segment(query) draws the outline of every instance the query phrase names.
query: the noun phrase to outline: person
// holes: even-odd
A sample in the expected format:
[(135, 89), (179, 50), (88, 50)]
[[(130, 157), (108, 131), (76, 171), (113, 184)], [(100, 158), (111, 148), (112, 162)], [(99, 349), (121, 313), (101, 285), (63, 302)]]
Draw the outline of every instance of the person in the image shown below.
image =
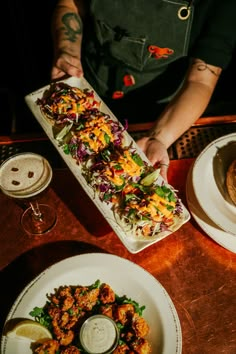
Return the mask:
[(153, 120), (153, 127), (137, 143), (147, 156), (153, 165), (160, 166), (162, 176), (167, 180), (169, 162), (168, 149), (204, 112), (210, 101), (222, 71), (229, 65), (236, 42), (235, 0), (188, 0), (154, 0), (145, 1), (141, 0), (92, 0), (88, 1), (74, 0), (58, 0), (52, 17), (52, 29), (54, 52), (54, 60), (51, 73), (51, 80), (58, 80), (68, 76), (85, 77), (119, 120), (127, 120), (129, 124)]

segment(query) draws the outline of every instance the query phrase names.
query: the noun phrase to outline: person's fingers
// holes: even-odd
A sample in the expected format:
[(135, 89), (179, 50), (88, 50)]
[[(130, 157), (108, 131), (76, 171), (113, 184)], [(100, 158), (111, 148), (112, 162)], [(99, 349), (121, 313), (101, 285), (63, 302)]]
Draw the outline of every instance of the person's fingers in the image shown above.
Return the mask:
[(149, 160), (155, 168), (160, 168), (160, 173), (166, 182), (168, 182), (168, 176), (169, 158), (167, 150), (163, 143), (156, 139), (150, 139), (149, 137), (145, 137), (138, 140), (137, 143), (142, 150), (144, 151), (147, 156)]
[(160, 171), (161, 176), (165, 179), (166, 182), (168, 182), (168, 176), (167, 178), (168, 172), (169, 164), (163, 163), (159, 163)]
[(53, 66), (51, 73), (51, 79), (56, 80), (54, 79), (59, 79), (66, 75), (71, 76), (77, 77), (79, 78), (83, 76), (83, 69), (81, 63), (79, 59), (68, 55), (69, 54), (63, 54), (56, 60)]
[[(166, 164), (166, 163), (160, 163), (159, 166), (161, 166), (162, 167), (162, 166), (165, 166), (165, 168), (167, 168), (168, 169), (169, 168), (169, 164)], [(163, 167), (164, 168), (164, 167)]]
[(51, 79), (54, 80), (62, 78), (66, 75), (64, 71), (63, 73), (63, 71), (58, 69), (57, 67), (53, 67), (51, 71)]

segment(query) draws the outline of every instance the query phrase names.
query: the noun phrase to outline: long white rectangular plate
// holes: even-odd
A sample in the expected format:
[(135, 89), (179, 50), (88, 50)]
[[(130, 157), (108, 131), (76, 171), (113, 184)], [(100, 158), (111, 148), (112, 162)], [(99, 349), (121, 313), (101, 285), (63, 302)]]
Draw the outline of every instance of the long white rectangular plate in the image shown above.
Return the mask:
[[(190, 214), (184, 205), (182, 205), (183, 209), (183, 216), (179, 224), (177, 224), (174, 231), (167, 231), (161, 232), (157, 235), (149, 238), (151, 240), (142, 240), (138, 239), (130, 232), (125, 231), (115, 220), (113, 212), (110, 207), (99, 199), (82, 175), (80, 166), (76, 162), (70, 155), (66, 155), (53, 134), (52, 126), (43, 115), (39, 106), (36, 102), (38, 98), (42, 98), (44, 91), (48, 89), (50, 85), (43, 87), (25, 96), (25, 100), (28, 106), (39, 123), (69, 168), (83, 188), (105, 218), (126, 248), (132, 253), (137, 253), (149, 246), (159, 241), (172, 233), (181, 227), (186, 222), (190, 219)], [(86, 89), (93, 90), (97, 100), (101, 102), (100, 110), (108, 115), (117, 122), (117, 119), (97, 94), (85, 78), (78, 78), (72, 77), (62, 81), (72, 86), (77, 87), (83, 90)], [(150, 164), (150, 162), (146, 156), (127, 132), (124, 132), (127, 143), (132, 143), (143, 160)]]

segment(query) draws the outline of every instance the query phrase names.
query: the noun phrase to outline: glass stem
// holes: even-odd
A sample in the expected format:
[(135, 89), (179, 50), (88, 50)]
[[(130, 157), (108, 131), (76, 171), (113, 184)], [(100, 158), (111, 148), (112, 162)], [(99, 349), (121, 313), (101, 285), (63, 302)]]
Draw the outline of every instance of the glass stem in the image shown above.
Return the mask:
[(33, 216), (35, 220), (42, 221), (42, 214), (39, 208), (39, 205), (37, 201), (32, 201), (34, 202), (30, 202), (30, 206), (33, 212)]

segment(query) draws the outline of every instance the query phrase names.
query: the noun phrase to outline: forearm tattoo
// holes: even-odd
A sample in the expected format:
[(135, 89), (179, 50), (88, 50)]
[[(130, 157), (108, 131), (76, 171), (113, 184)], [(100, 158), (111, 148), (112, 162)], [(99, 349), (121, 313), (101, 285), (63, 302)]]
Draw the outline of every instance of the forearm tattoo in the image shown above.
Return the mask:
[(66, 13), (62, 18), (62, 22), (64, 25), (64, 27), (63, 27), (66, 37), (66, 39), (72, 42), (75, 42), (80, 34), (82, 33), (82, 23), (81, 19), (77, 14), (73, 13)]
[(193, 63), (195, 64), (193, 65), (196, 65), (198, 71), (201, 71), (208, 70), (213, 74), (218, 77), (219, 75), (219, 74), (210, 68), (209, 67), (205, 62), (201, 62), (197, 61)]

